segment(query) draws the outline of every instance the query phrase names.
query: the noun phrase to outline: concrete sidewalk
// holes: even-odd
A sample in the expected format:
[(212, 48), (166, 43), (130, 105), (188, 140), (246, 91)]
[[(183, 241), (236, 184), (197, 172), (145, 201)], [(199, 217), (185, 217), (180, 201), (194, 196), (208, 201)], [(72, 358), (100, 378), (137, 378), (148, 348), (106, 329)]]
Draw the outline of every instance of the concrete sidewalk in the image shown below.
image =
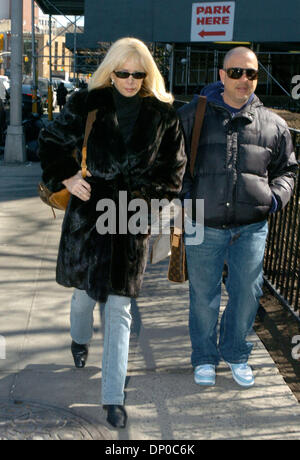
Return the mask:
[(0, 359), (0, 439), (27, 438), (50, 439), (181, 440), (226, 439), (242, 440), (257, 439), (300, 439), (300, 406), (278, 371), (273, 361), (256, 335), (251, 338), (255, 345), (251, 359), (257, 383), (252, 389), (243, 389), (232, 380), (231, 373), (224, 363), (219, 366), (216, 386), (212, 388), (200, 387), (193, 383), (193, 376), (190, 364), (190, 345), (188, 333), (188, 285), (171, 284), (166, 280), (167, 262), (148, 266), (141, 296), (132, 306), (133, 324), (126, 394), (126, 403), (129, 419), (126, 430), (112, 430), (107, 423), (100, 403), (102, 340), (102, 333), (99, 308), (95, 316), (95, 332), (87, 367), (83, 370), (75, 370), (70, 352), (69, 319), (69, 304), (72, 291), (57, 285), (55, 281), (55, 267), (62, 215), (58, 210), (57, 220), (53, 219), (51, 210), (39, 200), (36, 190), (40, 175), (40, 165), (35, 163), (18, 166), (0, 165), (0, 281), (1, 285), (0, 296), (1, 312), (0, 333), (6, 345), (6, 359)]

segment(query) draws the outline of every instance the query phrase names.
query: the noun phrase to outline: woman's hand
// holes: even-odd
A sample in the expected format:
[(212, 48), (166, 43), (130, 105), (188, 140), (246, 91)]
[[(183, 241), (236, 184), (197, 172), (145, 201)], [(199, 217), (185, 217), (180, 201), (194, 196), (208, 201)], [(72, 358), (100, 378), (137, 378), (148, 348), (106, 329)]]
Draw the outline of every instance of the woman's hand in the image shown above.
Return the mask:
[[(81, 170), (79, 170), (76, 175), (73, 176), (63, 181), (62, 182), (71, 194), (75, 195), (83, 201), (88, 201), (90, 198), (91, 192), (91, 188), (90, 184), (83, 179), (82, 176)], [(87, 170), (87, 176), (91, 178), (91, 173)]]

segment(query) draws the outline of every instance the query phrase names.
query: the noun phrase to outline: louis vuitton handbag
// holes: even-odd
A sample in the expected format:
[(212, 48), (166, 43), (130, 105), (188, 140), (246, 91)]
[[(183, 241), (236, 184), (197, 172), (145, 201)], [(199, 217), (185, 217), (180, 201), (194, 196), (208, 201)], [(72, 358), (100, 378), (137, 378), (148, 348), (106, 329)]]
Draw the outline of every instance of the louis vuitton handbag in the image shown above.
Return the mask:
[[(61, 210), (66, 210), (70, 197), (70, 192), (65, 188), (57, 192), (51, 192), (42, 181), (38, 185), (38, 193), (42, 201), (46, 204), (51, 207), (53, 213), (54, 219), (56, 216), (53, 208)], [(81, 168), (82, 176), (84, 179), (87, 175), (87, 166), (86, 162), (87, 148), (87, 143), (89, 135), (96, 117), (97, 110), (89, 112), (86, 123), (84, 140), (82, 150), (82, 155)], [(73, 152), (74, 157), (76, 152)]]
[[(171, 252), (168, 270), (168, 280), (170, 281), (183, 283), (188, 280), (188, 275), (186, 257), (183, 234), (183, 224), (181, 228), (173, 228), (170, 235), (171, 241)], [(191, 149), (190, 168), (191, 176), (193, 177), (198, 145), (200, 135), (204, 117), (206, 105), (206, 97), (203, 96), (199, 96), (196, 112), (192, 136)]]
[(186, 259), (186, 255), (183, 237), (182, 229), (177, 228), (173, 228), (170, 235), (171, 243), (171, 253), (169, 262), (168, 273), (168, 280), (175, 282), (184, 282), (188, 280), (187, 264)]

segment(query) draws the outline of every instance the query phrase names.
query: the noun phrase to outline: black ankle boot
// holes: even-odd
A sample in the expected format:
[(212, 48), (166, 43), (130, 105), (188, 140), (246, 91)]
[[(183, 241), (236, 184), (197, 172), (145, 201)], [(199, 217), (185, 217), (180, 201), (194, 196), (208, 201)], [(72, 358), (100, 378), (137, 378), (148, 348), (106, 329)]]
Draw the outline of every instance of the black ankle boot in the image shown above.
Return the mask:
[(102, 409), (107, 410), (107, 420), (113, 427), (120, 428), (125, 428), (127, 421), (127, 414), (125, 409), (124, 406), (118, 405), (104, 405)]
[(86, 344), (77, 344), (76, 342), (72, 341), (71, 347), (71, 351), (74, 359), (74, 363), (77, 369), (78, 368), (83, 368), (85, 365), (87, 360), (88, 354), (88, 345)]

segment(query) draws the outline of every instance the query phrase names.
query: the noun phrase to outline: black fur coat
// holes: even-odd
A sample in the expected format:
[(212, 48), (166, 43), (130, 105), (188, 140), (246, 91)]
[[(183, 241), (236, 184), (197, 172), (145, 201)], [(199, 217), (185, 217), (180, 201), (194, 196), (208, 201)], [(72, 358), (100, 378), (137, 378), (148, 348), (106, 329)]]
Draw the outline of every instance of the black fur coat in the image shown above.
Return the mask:
[[(60, 116), (47, 128), (42, 130), (39, 141), (41, 164), (43, 171), (43, 180), (50, 190), (57, 191), (64, 187), (61, 181), (74, 175), (80, 168), (80, 153), (83, 141), (86, 120), (88, 112), (98, 108), (97, 116), (88, 140), (87, 167), (93, 177), (85, 179), (91, 183), (91, 199), (85, 203), (72, 194), (64, 219), (57, 263), (56, 278), (58, 283), (68, 287), (75, 287), (86, 290), (89, 296), (100, 301), (105, 301), (110, 293), (130, 297), (137, 297), (140, 289), (147, 261), (149, 234), (118, 234), (118, 225), (116, 234), (99, 234), (95, 225), (101, 212), (96, 210), (97, 201), (105, 198), (112, 199), (116, 204), (116, 215), (118, 216), (118, 201), (119, 191), (126, 191), (129, 200), (137, 195), (146, 199), (148, 204), (152, 198), (166, 198), (171, 199), (177, 196), (180, 190), (186, 162), (183, 137), (175, 111), (171, 106), (152, 97), (143, 98), (139, 114), (129, 141), (125, 145), (118, 123), (115, 105), (111, 87), (90, 91), (84, 90), (77, 92), (72, 95)], [(75, 147), (78, 151), (76, 160), (72, 155)]]

